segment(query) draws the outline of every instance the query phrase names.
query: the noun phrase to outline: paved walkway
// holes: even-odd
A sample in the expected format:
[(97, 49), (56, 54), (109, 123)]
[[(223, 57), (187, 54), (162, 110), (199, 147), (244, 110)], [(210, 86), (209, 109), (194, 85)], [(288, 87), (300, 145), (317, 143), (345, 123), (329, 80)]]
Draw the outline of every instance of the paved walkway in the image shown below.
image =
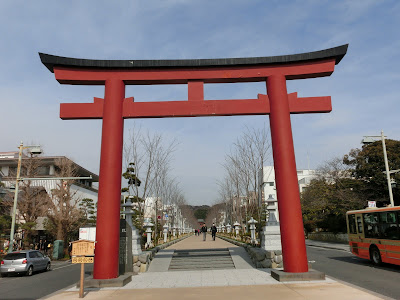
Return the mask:
[[(322, 299), (326, 300), (333, 299), (350, 300), (361, 299), (384, 299), (355, 287), (343, 284), (328, 278), (324, 281), (302, 282), (279, 282), (273, 279), (270, 274), (270, 269), (254, 269), (246, 251), (241, 247), (236, 246), (218, 238), (214, 242), (208, 234), (207, 241), (203, 242), (202, 237), (192, 236), (163, 250), (158, 252), (150, 267), (149, 271), (132, 277), (132, 281), (123, 287), (119, 288), (87, 289), (85, 299), (186, 299), (275, 299)], [(175, 250), (188, 250), (188, 254), (193, 249), (203, 250), (210, 249), (228, 249), (234, 263), (235, 269), (175, 271), (168, 270)], [(47, 299), (78, 299), (78, 290), (74, 287), (54, 295)]]

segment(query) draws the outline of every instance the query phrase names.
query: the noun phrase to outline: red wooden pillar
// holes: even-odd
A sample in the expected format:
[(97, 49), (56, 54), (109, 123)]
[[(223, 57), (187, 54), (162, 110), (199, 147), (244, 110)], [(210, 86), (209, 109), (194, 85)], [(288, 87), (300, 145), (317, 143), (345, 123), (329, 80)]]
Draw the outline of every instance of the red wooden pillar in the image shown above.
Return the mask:
[(125, 97), (125, 83), (121, 80), (115, 79), (105, 80), (105, 92), (101, 150), (99, 186), (97, 215), (95, 257), (93, 279), (108, 279), (118, 277), (119, 253), (120, 202), (121, 188), (122, 161), (123, 139), (123, 101)]
[(301, 207), (296, 166), (289, 107), (286, 84), (286, 79), (284, 75), (274, 75), (267, 78), (267, 91), (270, 102), (270, 123), (275, 173), (280, 221), (281, 237), (284, 271), (293, 273), (308, 272), (308, 266), (304, 235)]

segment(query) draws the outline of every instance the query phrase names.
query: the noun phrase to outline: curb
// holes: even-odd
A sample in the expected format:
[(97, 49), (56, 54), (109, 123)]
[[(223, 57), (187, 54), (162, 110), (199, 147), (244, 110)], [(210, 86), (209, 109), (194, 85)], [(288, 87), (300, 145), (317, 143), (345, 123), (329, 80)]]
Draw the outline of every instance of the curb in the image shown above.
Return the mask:
[(351, 253), (350, 248), (348, 249), (344, 249), (342, 248), (329, 245), (314, 244), (310, 244), (306, 243), (306, 246), (308, 246), (320, 248), (330, 249), (343, 251)]

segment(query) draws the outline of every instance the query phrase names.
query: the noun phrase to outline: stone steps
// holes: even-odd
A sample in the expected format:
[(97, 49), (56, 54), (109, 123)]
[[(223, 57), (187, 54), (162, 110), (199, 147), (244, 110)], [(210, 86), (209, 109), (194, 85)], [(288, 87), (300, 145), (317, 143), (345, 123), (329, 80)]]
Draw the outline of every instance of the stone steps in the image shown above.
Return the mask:
[(223, 269), (235, 269), (235, 267), (228, 249), (194, 249), (190, 250), (176, 250), (173, 255), (169, 268), (169, 270), (200, 270)]

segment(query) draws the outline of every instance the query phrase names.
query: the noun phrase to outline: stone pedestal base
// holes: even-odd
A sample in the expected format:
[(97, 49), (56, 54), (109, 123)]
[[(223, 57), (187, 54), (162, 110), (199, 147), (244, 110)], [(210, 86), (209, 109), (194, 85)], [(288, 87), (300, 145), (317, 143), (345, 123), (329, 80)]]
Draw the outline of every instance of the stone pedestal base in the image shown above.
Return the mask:
[(321, 280), (325, 280), (325, 273), (324, 273), (311, 269), (310, 268), (308, 272), (300, 273), (291, 273), (285, 272), (282, 270), (278, 270), (275, 269), (271, 270), (271, 276), (278, 281), (310, 281)]
[(280, 227), (279, 225), (275, 226), (264, 226), (262, 231), (261, 234), (261, 248), (265, 250), (273, 251), (278, 250), (282, 250), (281, 242)]

